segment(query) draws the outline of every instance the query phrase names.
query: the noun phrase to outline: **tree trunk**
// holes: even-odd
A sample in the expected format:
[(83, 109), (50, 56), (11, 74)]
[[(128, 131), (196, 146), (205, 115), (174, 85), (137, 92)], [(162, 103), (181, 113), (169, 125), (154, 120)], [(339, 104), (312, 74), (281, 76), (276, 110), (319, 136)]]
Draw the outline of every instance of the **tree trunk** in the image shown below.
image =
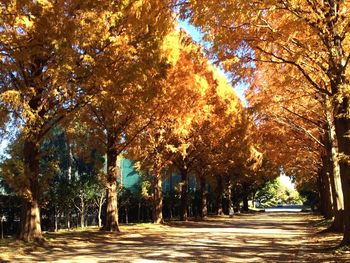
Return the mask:
[(234, 209), (232, 199), (232, 183), (230, 178), (227, 185), (227, 192), (228, 204), (229, 216), (233, 216), (234, 214)]
[(126, 204), (125, 209), (125, 222), (127, 225), (129, 220), (128, 219), (128, 207)]
[(23, 200), (22, 211), (23, 209), (23, 218), (21, 226), (20, 238), (25, 241), (30, 241), (35, 240), (42, 239), (41, 223), (39, 203), (39, 183), (38, 179), (39, 173), (39, 145), (29, 140), (25, 140), (24, 145), (24, 170), (25, 176), (29, 182), (28, 188), (29, 196), (26, 196)]
[(350, 155), (350, 140), (349, 135), (350, 127), (349, 112), (348, 98), (343, 98), (344, 102), (340, 105), (338, 105), (339, 108), (335, 118), (336, 118), (336, 122), (335, 120), (337, 135), (340, 157), (340, 168), (341, 182), (343, 193), (344, 204), (343, 221), (344, 219), (343, 239), (341, 245), (350, 245), (350, 167), (348, 159)]
[(101, 197), (99, 198), (98, 209), (98, 227), (101, 228), (102, 226), (102, 219), (101, 217), (103, 204), (104, 196), (104, 194), (101, 194)]
[(54, 232), (58, 232), (58, 218), (57, 209), (55, 206), (54, 211)]
[(242, 197), (243, 201), (243, 205), (242, 209), (244, 212), (248, 212), (249, 211), (248, 198), (248, 194), (246, 193), (244, 193)]
[(85, 203), (83, 198), (81, 197), (80, 196), (81, 201), (80, 214), (80, 224), (81, 228), (84, 228), (85, 226)]
[(108, 137), (107, 161), (107, 180), (106, 203), (106, 211), (105, 215), (106, 217), (105, 224), (103, 230), (107, 231), (116, 232), (120, 232), (119, 228), (118, 217), (117, 193), (117, 178), (118, 174), (117, 167), (117, 152), (114, 147), (115, 139)]
[(4, 239), (4, 235), (3, 224), (3, 217), (2, 215), (0, 219), (1, 227), (1, 239)]
[(326, 159), (323, 164), (321, 169), (320, 170), (318, 180), (319, 184), (320, 198), (320, 209), (321, 213), (325, 218), (326, 219), (332, 219), (334, 215), (332, 192), (330, 181), (330, 175), (329, 164), (325, 163), (326, 160), (327, 163), (327, 156), (326, 156), (321, 159)]
[(183, 221), (187, 221), (188, 213), (187, 215), (188, 196), (188, 192), (187, 194), (188, 188), (188, 175), (187, 170), (186, 168), (181, 170), (181, 191), (180, 210), (180, 220)]
[(221, 175), (217, 175), (216, 177), (217, 181), (216, 195), (217, 211), (217, 215), (223, 215), (223, 186), (222, 177)]
[(138, 204), (137, 220), (139, 223), (141, 220), (141, 201), (139, 201)]
[(173, 217), (174, 200), (174, 194), (173, 196), (174, 191), (173, 186), (173, 176), (172, 172), (170, 172), (169, 179), (169, 196), (170, 194), (169, 203), (169, 211), (170, 219), (174, 218)]
[(163, 206), (162, 187), (162, 179), (161, 174), (158, 170), (154, 176), (154, 196), (153, 213), (154, 213), (153, 217), (153, 221), (156, 225), (157, 224), (163, 223), (163, 216), (162, 212)]
[(67, 214), (67, 228), (69, 231), (71, 227), (70, 216), (70, 212), (68, 209)]
[(256, 207), (255, 201), (256, 202), (255, 200), (257, 191), (255, 189), (252, 193), (252, 204), (253, 208), (257, 208)]
[(336, 130), (335, 121), (332, 117), (331, 108), (332, 106), (329, 97), (326, 97), (326, 117), (328, 128), (328, 140), (326, 148), (327, 152), (327, 155), (330, 155), (330, 161), (332, 166), (329, 172), (333, 203), (334, 220), (332, 225), (328, 230), (337, 231), (343, 231), (344, 221), (343, 213), (344, 211), (344, 196), (342, 188), (341, 173), (338, 154), (339, 154), (338, 139), (336, 135)]
[(206, 179), (204, 175), (203, 175), (201, 176), (200, 177), (200, 214), (201, 218), (206, 218), (208, 213), (207, 208), (207, 201), (206, 184)]

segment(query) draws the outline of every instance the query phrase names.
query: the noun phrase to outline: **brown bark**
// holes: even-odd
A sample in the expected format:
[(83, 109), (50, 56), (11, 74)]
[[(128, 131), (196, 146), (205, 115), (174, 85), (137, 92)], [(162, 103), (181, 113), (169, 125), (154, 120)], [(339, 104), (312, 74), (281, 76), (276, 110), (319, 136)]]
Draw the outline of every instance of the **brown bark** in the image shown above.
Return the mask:
[(162, 179), (161, 174), (160, 172), (156, 172), (156, 173), (154, 176), (154, 204), (153, 211), (154, 215), (153, 216), (153, 221), (156, 225), (157, 224), (163, 223), (163, 212), (162, 214), (163, 204), (162, 185)]
[(223, 215), (223, 202), (222, 204), (223, 186), (222, 177), (221, 175), (217, 175), (216, 177), (217, 181), (216, 194), (216, 199), (217, 211), (217, 215)]
[(341, 183), (341, 178), (338, 153), (339, 155), (338, 141), (336, 136), (336, 132), (335, 121), (333, 117), (332, 110), (332, 104), (329, 97), (325, 95), (325, 111), (327, 127), (327, 136), (325, 140), (326, 152), (326, 159), (325, 161), (330, 163), (329, 173), (329, 177), (332, 195), (334, 220), (332, 226), (328, 229), (331, 231), (343, 231), (343, 221), (344, 200), (342, 188)]
[(54, 211), (54, 232), (57, 232), (58, 230), (58, 219), (57, 210), (55, 206)]
[(343, 104), (337, 106), (341, 109), (338, 109), (336, 120), (335, 122), (336, 126), (337, 135), (339, 150), (341, 156), (340, 165), (340, 171), (342, 188), (343, 192), (344, 202), (343, 222), (344, 226), (343, 233), (343, 239), (340, 245), (350, 245), (350, 165), (348, 159), (350, 155), (350, 140), (349, 136), (350, 126), (348, 98), (344, 98)]
[(319, 190), (320, 194), (320, 210), (321, 214), (326, 218), (324, 219), (332, 219), (334, 215), (332, 196), (329, 174), (329, 165), (325, 164), (322, 165), (324, 166), (320, 169), (318, 177)]
[(207, 212), (207, 200), (206, 183), (206, 179), (204, 175), (203, 174), (200, 178), (200, 214), (201, 218), (203, 218), (207, 217), (208, 213)]
[(119, 227), (118, 216), (117, 193), (117, 174), (118, 176), (117, 169), (117, 152), (114, 146), (115, 139), (109, 136), (107, 146), (108, 144), (107, 155), (107, 179), (106, 202), (106, 211), (105, 215), (106, 217), (105, 224), (102, 229), (106, 231), (116, 232), (120, 232)]
[(330, 81), (330, 85), (333, 99), (331, 106), (333, 110), (333, 114), (335, 127), (335, 131), (338, 145), (340, 174), (344, 205), (343, 218), (343, 238), (341, 245), (350, 246), (350, 135), (350, 106), (349, 102), (350, 98), (349, 94), (350, 82), (346, 75), (346, 71), (348, 66), (349, 58), (347, 53), (344, 49), (343, 42), (345, 38), (335, 27), (332, 19), (336, 19), (339, 13), (338, 6), (334, 3), (326, 14), (325, 18), (329, 27), (328, 34), (324, 35), (323, 40), (329, 50), (330, 54), (328, 63), (329, 67), (327, 71), (327, 75)]
[(126, 204), (125, 209), (125, 223), (128, 224), (129, 220), (129, 214), (128, 207)]
[(141, 201), (139, 201), (138, 204), (137, 220), (139, 223), (141, 220)]
[(227, 192), (228, 204), (228, 208), (229, 212), (228, 210), (230, 216), (233, 216), (234, 212), (234, 209), (232, 199), (232, 183), (230, 178), (227, 185)]
[(188, 186), (188, 173), (186, 168), (185, 168), (180, 171), (181, 173), (181, 191), (180, 210), (180, 220), (182, 221), (186, 221), (188, 216), (187, 210), (188, 200), (188, 192), (187, 194)]
[(102, 217), (101, 219), (102, 210), (104, 199), (104, 195), (102, 194), (99, 199), (98, 202), (98, 227), (101, 228), (102, 226)]
[(173, 175), (171, 171), (170, 170), (169, 179), (169, 192), (170, 196), (169, 207), (169, 211), (170, 219), (174, 218), (173, 217), (174, 200), (173, 191), (174, 193), (173, 180)]
[(24, 170), (25, 176), (29, 182), (28, 188), (29, 196), (23, 197), (22, 213), (23, 217), (22, 217), (20, 237), (22, 240), (27, 241), (42, 239), (41, 224), (40, 212), (39, 201), (39, 182), (38, 178), (39, 174), (39, 145), (36, 143), (29, 140), (25, 140), (24, 145)]
[(81, 228), (84, 228), (85, 226), (85, 202), (83, 197), (79, 198), (81, 199), (80, 208), (80, 224)]
[(244, 212), (248, 212), (249, 211), (248, 198), (248, 194), (244, 193), (242, 197), (243, 201), (243, 205), (242, 209)]

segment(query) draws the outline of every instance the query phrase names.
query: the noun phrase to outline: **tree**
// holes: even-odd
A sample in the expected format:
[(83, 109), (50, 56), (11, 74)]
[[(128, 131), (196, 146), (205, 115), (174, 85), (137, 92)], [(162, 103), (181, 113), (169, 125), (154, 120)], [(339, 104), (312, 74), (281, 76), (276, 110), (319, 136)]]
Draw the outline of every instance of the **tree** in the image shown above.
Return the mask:
[(106, 155), (107, 170), (106, 177), (106, 219), (103, 229), (109, 231), (118, 231), (117, 180), (119, 176), (116, 164), (118, 155), (122, 154), (137, 136), (153, 121), (152, 111), (155, 106), (153, 100), (162, 90), (161, 82), (165, 76), (167, 65), (160, 48), (164, 36), (172, 26), (171, 11), (168, 7), (169, 1), (160, 2), (152, 0), (148, 1), (136, 1), (130, 5), (130, 9), (127, 15), (129, 20), (125, 27), (121, 28), (122, 32), (118, 37), (119, 45), (110, 46), (103, 51), (106, 58), (101, 63), (101, 70), (96, 80), (100, 91), (77, 115), (77, 123), (86, 127), (82, 129), (94, 135), (94, 141), (101, 145)]
[[(208, 82), (211, 72), (208, 70), (207, 61), (204, 57), (199, 46), (193, 43), (185, 33), (180, 31), (173, 31), (168, 34), (163, 43), (163, 53), (168, 62), (169, 66), (166, 78), (163, 83), (163, 91), (155, 98), (151, 113), (153, 117), (153, 121), (135, 141), (132, 146), (128, 151), (128, 156), (138, 162), (138, 169), (146, 171), (153, 175), (154, 180), (153, 184), (154, 188), (154, 222), (159, 223), (163, 221), (162, 212), (162, 175), (170, 168), (179, 149), (175, 147), (177, 146), (181, 147), (186, 145), (178, 142), (179, 134), (189, 128), (195, 115), (199, 116), (198, 110), (202, 108), (204, 104), (204, 95), (208, 86)], [(174, 142), (179, 144), (174, 147)]]
[(15, 131), (20, 130), (23, 140), (24, 176), (29, 180), (28, 191), (23, 201), (23, 208), (26, 214), (21, 232), (21, 238), (25, 240), (41, 239), (39, 199), (39, 174), (40, 144), (52, 127), (80, 105), (86, 103), (95, 91), (95, 87), (93, 75), (98, 75), (98, 62), (105, 47), (117, 44), (120, 26), (125, 24), (126, 12), (130, 8), (128, 3), (120, 4), (108, 1), (80, 1), (27, 1), (6, 1), (1, 3), (0, 16), (2, 27), (2, 32), (0, 40), (1, 62), (0, 96), (2, 128), (6, 128), (9, 124), (16, 127)]
[(223, 2), (205, 1), (194, 1), (184, 2), (185, 16), (204, 31), (206, 39), (213, 41), (212, 51), (223, 64), (226, 69), (234, 73), (234, 77), (242, 77), (246, 80), (249, 80), (256, 65), (262, 63), (273, 63), (276, 67), (276, 72), (282, 72), (287, 68), (288, 72), (304, 78), (308, 85), (307, 89), (318, 94), (321, 100), (323, 95), (330, 96), (340, 155), (340, 169), (344, 198), (344, 205), (345, 225), (342, 245), (350, 244), (350, 201), (349, 172), (350, 138), (346, 135), (350, 129), (349, 100), (349, 38), (348, 32), (350, 17), (348, 13), (349, 5), (348, 1), (309, 1), (277, 0), (275, 1), (262, 1), (253, 3), (246, 1), (227, 1)]
[[(298, 174), (297, 179), (301, 181), (311, 179), (304, 177), (318, 176), (320, 184), (320, 194), (322, 194), (322, 204), (323, 212), (328, 218), (334, 213), (335, 219), (332, 228), (339, 231), (343, 230), (343, 199), (337, 154), (338, 150), (337, 141), (335, 137), (334, 124), (328, 96), (323, 96), (323, 99), (318, 99), (314, 92), (308, 92), (302, 78), (298, 78), (292, 74), (285, 77), (279, 77), (273, 74), (275, 68), (270, 64), (259, 64), (256, 75), (247, 95), (250, 106), (254, 109), (259, 126), (259, 132), (265, 139), (263, 143), (271, 159), (281, 166), (285, 166), (294, 176)], [(298, 158), (289, 158), (291, 147)], [(299, 166), (300, 161), (305, 163)], [(272, 98), (271, 93), (276, 94)], [(287, 147), (283, 152), (283, 146)], [(305, 159), (306, 155), (310, 159)], [(311, 157), (314, 161), (310, 162)]]

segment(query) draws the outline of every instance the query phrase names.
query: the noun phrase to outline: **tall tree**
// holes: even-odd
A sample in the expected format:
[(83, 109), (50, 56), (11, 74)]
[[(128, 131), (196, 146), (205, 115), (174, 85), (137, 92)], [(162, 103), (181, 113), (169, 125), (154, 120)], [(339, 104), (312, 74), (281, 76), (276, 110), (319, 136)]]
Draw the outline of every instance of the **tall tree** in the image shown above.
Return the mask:
[(122, 27), (120, 33), (117, 37), (118, 44), (108, 46), (104, 51), (104, 60), (99, 62), (101, 67), (96, 81), (100, 91), (77, 115), (77, 125), (84, 125), (85, 129), (95, 136), (94, 141), (101, 145), (106, 155), (107, 170), (106, 177), (106, 209), (105, 213), (106, 219), (103, 229), (109, 231), (119, 231), (118, 223), (117, 186), (118, 172), (117, 161), (118, 155), (124, 152), (132, 142), (153, 120), (152, 113), (156, 105), (153, 101), (162, 92), (162, 82), (166, 75), (167, 65), (165, 57), (162, 53), (161, 46), (164, 37), (173, 26), (171, 12), (168, 6), (171, 1), (134, 1), (130, 6), (127, 18), (129, 22)]
[(346, 135), (350, 130), (349, 97), (349, 63), (350, 59), (349, 44), (349, 28), (350, 16), (348, 10), (350, 6), (349, 2), (344, 0), (314, 1), (274, 0), (276, 1), (261, 1), (252, 3), (248, 1), (192, 1), (184, 2), (184, 15), (205, 32), (206, 40), (213, 40), (212, 50), (219, 59), (224, 62), (225, 68), (233, 72), (235, 77), (242, 77), (249, 80), (256, 64), (263, 63), (272, 63), (276, 65), (276, 72), (289, 68), (294, 73), (304, 78), (309, 84), (309, 89), (318, 94), (330, 96), (335, 123), (335, 129), (339, 147), (340, 169), (344, 198), (344, 211), (345, 225), (342, 245), (350, 244), (350, 165), (349, 161), (350, 151), (350, 137)]
[[(3, 1), (0, 5), (1, 34), (0, 39), (1, 60), (0, 97), (2, 128), (7, 128), (9, 124), (15, 126), (21, 133), (24, 139), (23, 149), (24, 167), (24, 173), (29, 182), (29, 192), (23, 200), (23, 208), (26, 214), (21, 232), (21, 238), (25, 240), (41, 239), (40, 210), (38, 206), (40, 143), (53, 126), (80, 105), (87, 103), (101, 86), (97, 85), (99, 76), (105, 71), (106, 61), (112, 61), (108, 57), (116, 55), (116, 50), (124, 50), (124, 41), (132, 41), (136, 47), (138, 42), (134, 39), (128, 39), (126, 31), (135, 30), (144, 32), (150, 30), (154, 18), (153, 13), (149, 12), (150, 16), (145, 15), (150, 9), (150, 2), (140, 1), (66, 1), (26, 1)], [(143, 19), (143, 23), (139, 23), (142, 14)]]

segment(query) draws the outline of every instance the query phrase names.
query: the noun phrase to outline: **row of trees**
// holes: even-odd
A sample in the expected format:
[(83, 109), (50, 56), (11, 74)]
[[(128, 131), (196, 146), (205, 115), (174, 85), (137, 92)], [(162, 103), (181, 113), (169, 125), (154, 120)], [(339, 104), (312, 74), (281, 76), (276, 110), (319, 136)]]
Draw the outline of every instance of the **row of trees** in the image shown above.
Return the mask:
[[(246, 209), (249, 193), (269, 178), (278, 175), (278, 169), (259, 150), (259, 144), (255, 137), (256, 125), (218, 69), (210, 64), (201, 47), (193, 42), (189, 36), (175, 29), (176, 25), (172, 1), (139, 0), (121, 1), (3, 1), (0, 5), (1, 33), (0, 40), (0, 124), (2, 136), (11, 141), (7, 158), (2, 161), (1, 174), (5, 181), (21, 198), (22, 206), (20, 238), (27, 241), (42, 238), (40, 208), (51, 207), (55, 216), (65, 213), (69, 223), (70, 208), (75, 207), (83, 227), (88, 201), (96, 200), (95, 205), (99, 215), (103, 215), (103, 229), (107, 231), (118, 231), (118, 157), (122, 154), (135, 162), (135, 167), (143, 174), (151, 176), (153, 215), (154, 222), (159, 223), (163, 221), (162, 186), (165, 174), (175, 171), (182, 177), (179, 186), (179, 218), (185, 221), (188, 215), (188, 182), (190, 174), (196, 176), (200, 189), (200, 215), (205, 218), (207, 211), (207, 182), (216, 181), (218, 214), (222, 213), (222, 201), (224, 190), (230, 198), (235, 187), (239, 184)], [(233, 208), (232, 199), (228, 198), (228, 207)], [(106, 204), (102, 206), (104, 197)]]
[[(223, 193), (230, 197), (237, 191), (244, 202), (244, 210), (248, 208), (248, 197), (266, 181), (279, 175), (281, 170), (295, 177), (298, 184), (318, 182), (323, 213), (328, 217), (334, 217), (334, 229), (344, 231), (343, 245), (350, 243), (349, 138), (347, 134), (349, 129), (349, 47), (348, 30), (350, 18), (346, 11), (350, 6), (346, 1), (306, 1), (283, 0), (254, 2), (244, 1), (169, 1), (141, 0), (115, 1), (64, 0), (52, 1), (8, 0), (0, 3), (1, 34), (0, 39), (0, 127), (2, 137), (11, 141), (9, 157), (2, 162), (1, 175), (22, 199), (21, 238), (25, 240), (42, 238), (40, 208), (45, 205), (45, 196), (50, 193), (52, 205), (72, 185), (74, 203), (80, 214), (84, 216), (85, 200), (93, 200), (78, 188), (79, 183), (85, 189), (91, 186), (99, 199), (97, 206), (104, 217), (103, 230), (118, 231), (118, 156), (123, 155), (134, 162), (138, 171), (151, 178), (151, 191), (154, 223), (163, 222), (162, 188), (164, 176), (176, 171), (181, 177), (179, 188), (179, 218), (185, 221), (188, 215), (188, 182), (190, 174), (195, 176), (199, 186), (201, 217), (207, 214), (207, 184), (215, 185), (217, 213), (222, 214)], [(228, 83), (216, 67), (212, 66), (201, 47), (193, 42), (189, 36), (176, 29), (174, 9), (202, 31), (212, 59), (218, 61), (225, 70), (231, 74), (233, 83), (243, 81), (249, 84), (248, 98), (249, 108), (244, 108)], [(57, 154), (53, 145), (61, 133), (65, 139), (60, 141)], [(63, 178), (67, 180), (60, 186), (51, 187)], [(84, 185), (84, 177), (93, 178), (88, 185)], [(233, 207), (232, 199), (227, 197), (229, 210)], [(101, 212), (104, 197), (106, 201), (105, 212)]]
[(343, 245), (350, 244), (350, 169), (349, 165), (350, 145), (349, 85), (350, 73), (349, 69), (350, 53), (349, 45), (350, 3), (342, 0), (308, 1), (281, 0), (252, 2), (248, 1), (192, 1), (182, 1), (182, 15), (203, 31), (205, 40), (212, 43), (210, 50), (213, 57), (222, 63), (223, 67), (238, 81), (243, 80), (249, 83), (249, 103), (256, 113), (256, 122), (259, 126), (260, 136), (265, 139), (264, 149), (274, 163), (282, 165), (287, 174), (294, 175), (299, 182), (318, 182), (321, 195), (323, 214), (329, 218), (334, 216), (333, 229), (343, 231)]

